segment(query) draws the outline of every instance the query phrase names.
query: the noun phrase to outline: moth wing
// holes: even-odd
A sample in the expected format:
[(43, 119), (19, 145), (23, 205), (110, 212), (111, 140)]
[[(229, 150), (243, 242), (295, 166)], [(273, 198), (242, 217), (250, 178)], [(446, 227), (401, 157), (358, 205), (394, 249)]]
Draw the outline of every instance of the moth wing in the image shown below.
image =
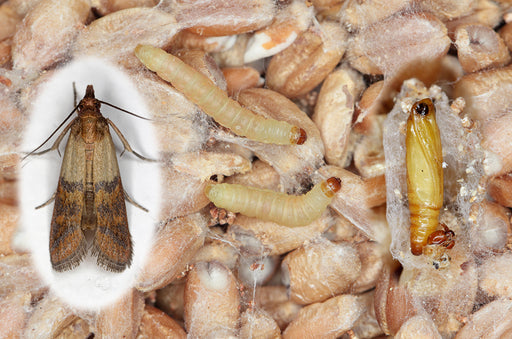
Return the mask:
[(85, 145), (79, 134), (73, 134), (73, 129), (71, 130), (64, 155), (55, 198), (53, 214), (51, 221), (50, 240), (50, 257), (53, 269), (57, 271), (66, 271), (78, 266), (83, 259), (87, 251), (87, 245), (85, 237), (81, 227), (81, 222), (84, 205), (85, 163)]
[(97, 224), (92, 247), (92, 254), (97, 256), (97, 264), (107, 270), (117, 272), (121, 272), (128, 266), (130, 266), (132, 258), (132, 243), (128, 225), (124, 193), (114, 145), (106, 122), (103, 120), (97, 124), (101, 124), (98, 128), (104, 131), (103, 136), (95, 145), (93, 168), (93, 177), (95, 197), (94, 202), (97, 220)]

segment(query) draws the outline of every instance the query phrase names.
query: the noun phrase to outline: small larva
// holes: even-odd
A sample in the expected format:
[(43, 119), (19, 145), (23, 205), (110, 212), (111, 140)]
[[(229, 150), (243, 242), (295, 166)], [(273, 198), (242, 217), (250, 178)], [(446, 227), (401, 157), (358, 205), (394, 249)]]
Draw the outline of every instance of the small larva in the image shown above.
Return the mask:
[(163, 79), (167, 81), (221, 125), (231, 130), (236, 134), (257, 141), (282, 145), (303, 144), (307, 138), (305, 130), (286, 122), (262, 117), (243, 107), (237, 102), (229, 98), (225, 92), (213, 84), (211, 80), (176, 57), (160, 49), (147, 45), (138, 45), (135, 49), (135, 54), (146, 67), (155, 72)]
[(324, 211), (332, 200), (336, 192), (340, 190), (342, 181), (334, 176), (317, 184), (306, 194), (299, 196), (290, 195), (269, 190), (235, 184), (219, 184), (209, 183), (205, 189), (205, 193), (210, 200), (219, 208), (223, 208), (229, 211), (242, 214), (251, 217), (256, 217), (263, 220), (270, 221), (286, 226), (304, 226), (309, 224), (319, 217)]
[(440, 134), (435, 117), (435, 108), (431, 100), (427, 98), (419, 101), (413, 105), (407, 121), (406, 144), (406, 157), (408, 196), (410, 215), (410, 230), (411, 252), (415, 255), (421, 255), (430, 235), (435, 232), (439, 224), (438, 218), (443, 202), (443, 189), (442, 148)]

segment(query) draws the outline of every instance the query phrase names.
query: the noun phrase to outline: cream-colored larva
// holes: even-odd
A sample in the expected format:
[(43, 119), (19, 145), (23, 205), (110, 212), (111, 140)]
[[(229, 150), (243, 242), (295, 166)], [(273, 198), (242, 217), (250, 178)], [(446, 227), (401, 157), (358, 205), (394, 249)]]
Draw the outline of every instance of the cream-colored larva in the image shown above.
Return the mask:
[(201, 108), (204, 112), (212, 117), (221, 125), (230, 129), (236, 134), (257, 141), (282, 145), (303, 144), (306, 140), (306, 133), (303, 129), (283, 121), (279, 121), (262, 117), (243, 107), (237, 102), (229, 98), (225, 92), (216, 86), (211, 80), (176, 57), (160, 49), (147, 45), (138, 45), (135, 49), (135, 54), (146, 67), (155, 72), (163, 79), (171, 83), (174, 87), (185, 95), (188, 99)]
[(334, 176), (317, 184), (306, 194), (299, 196), (289, 195), (284, 193), (263, 189), (234, 184), (208, 184), (205, 190), (207, 196), (217, 207), (225, 209), (229, 211), (253, 217), (291, 227), (308, 225), (320, 216), (331, 202), (336, 192), (340, 190), (342, 181)]

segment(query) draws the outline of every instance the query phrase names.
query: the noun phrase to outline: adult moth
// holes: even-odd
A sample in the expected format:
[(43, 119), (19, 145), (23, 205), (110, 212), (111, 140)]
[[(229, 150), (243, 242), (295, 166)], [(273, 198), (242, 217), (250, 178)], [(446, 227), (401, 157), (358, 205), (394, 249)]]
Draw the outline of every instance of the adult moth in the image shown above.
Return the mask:
[(236, 134), (257, 141), (282, 145), (303, 144), (307, 138), (305, 130), (286, 122), (262, 117), (243, 107), (237, 102), (229, 98), (226, 93), (215, 85), (211, 80), (176, 57), (160, 49), (147, 45), (138, 45), (135, 49), (135, 54), (147, 68), (155, 72), (163, 79), (171, 83), (176, 89), (184, 94), (188, 99), (199, 107), (221, 125), (228, 128)]
[(291, 227), (308, 225), (320, 216), (331, 202), (336, 192), (340, 191), (341, 185), (341, 180), (335, 177), (331, 177), (318, 183), (307, 193), (301, 196), (289, 195), (284, 193), (263, 189), (235, 184), (217, 184), (209, 183), (205, 189), (205, 193), (210, 200), (218, 207), (223, 208), (229, 211), (253, 217)]
[(443, 204), (443, 189), (442, 148), (440, 134), (435, 115), (435, 108), (430, 98), (426, 98), (414, 103), (407, 121), (406, 136), (406, 151), (407, 185), (410, 215), (410, 232), (411, 252), (415, 255), (421, 255), (426, 245), (440, 245), (446, 248), (453, 248), (455, 234), (444, 225), (444, 230), (435, 231), (439, 225), (439, 214)]
[[(49, 246), (51, 263), (54, 270), (60, 272), (70, 270), (79, 265), (88, 252), (97, 257), (97, 264), (108, 271), (121, 272), (130, 266), (133, 254), (131, 236), (129, 230), (125, 203), (125, 199), (147, 212), (147, 210), (132, 201), (123, 189), (114, 145), (109, 130), (110, 125), (122, 142), (125, 150), (144, 160), (149, 160), (132, 150), (127, 141), (118, 128), (100, 113), (101, 102), (131, 114), (134, 114), (99, 100), (95, 98), (93, 86), (88, 84), (84, 97), (66, 119), (48, 139), (32, 152), (27, 155), (39, 155), (58, 148), (65, 135), (70, 132), (63, 158), (56, 192), (50, 200), (36, 208), (44, 207), (54, 199), (54, 207), (51, 223)], [(78, 116), (67, 125), (49, 150), (34, 153), (43, 146), (72, 115), (76, 110)]]

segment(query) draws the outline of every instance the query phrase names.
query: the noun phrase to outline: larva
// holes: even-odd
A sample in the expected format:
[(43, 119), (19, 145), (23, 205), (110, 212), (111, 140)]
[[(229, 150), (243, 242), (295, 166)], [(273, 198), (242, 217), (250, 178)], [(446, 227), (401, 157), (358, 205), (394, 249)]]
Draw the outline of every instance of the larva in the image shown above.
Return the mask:
[(427, 245), (429, 236), (437, 230), (439, 213), (443, 203), (443, 187), (442, 148), (440, 135), (435, 116), (435, 108), (431, 100), (427, 98), (419, 101), (413, 105), (407, 121), (406, 144), (406, 160), (408, 195), (410, 215), (410, 230), (411, 252), (415, 255), (422, 254), (424, 246)]
[(306, 194), (299, 196), (289, 195), (284, 193), (263, 189), (235, 184), (217, 184), (209, 183), (205, 189), (205, 193), (210, 200), (218, 207), (234, 212), (291, 227), (308, 225), (320, 216), (324, 211), (332, 200), (336, 192), (340, 190), (342, 181), (334, 176), (317, 184)]
[(147, 45), (138, 45), (135, 49), (135, 54), (146, 67), (155, 72), (163, 79), (167, 81), (221, 125), (231, 130), (236, 134), (257, 141), (282, 145), (303, 144), (307, 138), (305, 130), (286, 122), (262, 117), (243, 107), (237, 102), (229, 98), (225, 92), (213, 84), (211, 80), (176, 57), (160, 49)]

